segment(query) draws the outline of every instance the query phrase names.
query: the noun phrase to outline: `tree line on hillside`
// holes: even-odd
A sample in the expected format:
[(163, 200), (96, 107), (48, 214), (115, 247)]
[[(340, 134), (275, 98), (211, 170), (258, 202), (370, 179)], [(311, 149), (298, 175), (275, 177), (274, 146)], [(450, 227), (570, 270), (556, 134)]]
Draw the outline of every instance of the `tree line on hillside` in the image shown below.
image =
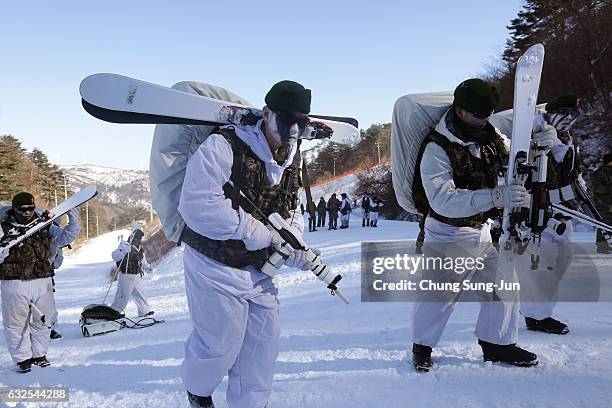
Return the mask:
[(574, 94), (580, 97), (585, 114), (574, 127), (575, 132), (582, 143), (586, 171), (593, 170), (598, 166), (602, 156), (609, 152), (612, 146), (612, 116), (610, 112), (612, 105), (612, 2), (608, 0), (526, 0), (522, 9), (507, 27), (511, 34), (499, 62), (488, 67), (488, 71), (484, 79), (494, 82), (500, 91), (501, 101), (501, 109), (509, 109), (512, 105), (514, 82), (514, 68), (520, 55), (531, 45), (541, 42), (545, 47), (545, 55), (538, 101), (544, 102), (562, 94)]
[[(51, 209), (68, 197), (73, 194), (65, 173), (59, 166), (50, 162), (46, 154), (36, 147), (29, 153), (17, 138), (11, 135), (1, 135), (0, 140), (0, 201), (10, 204), (12, 197), (20, 191), (28, 191), (35, 196), (37, 207)], [(130, 224), (131, 220), (147, 220), (150, 212), (144, 207), (121, 207), (93, 199), (86, 205), (81, 206), (81, 220), (82, 232), (78, 240), (94, 237), (98, 235)]]
[(328, 179), (332, 177), (364, 166), (387, 162), (390, 156), (391, 124), (373, 124), (366, 130), (361, 130), (359, 141), (354, 145), (342, 145), (331, 142), (326, 142), (325, 146), (320, 150), (316, 158), (307, 164), (309, 174), (311, 178), (310, 183)]

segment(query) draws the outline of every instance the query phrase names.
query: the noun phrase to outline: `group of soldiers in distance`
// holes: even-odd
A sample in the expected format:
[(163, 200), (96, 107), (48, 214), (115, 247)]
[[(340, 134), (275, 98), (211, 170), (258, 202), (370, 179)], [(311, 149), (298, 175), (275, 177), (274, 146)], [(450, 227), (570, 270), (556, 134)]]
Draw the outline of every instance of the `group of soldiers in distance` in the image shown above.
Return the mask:
[[(337, 222), (339, 217), (341, 222), (340, 229), (344, 229), (349, 228), (350, 215), (353, 209), (360, 207), (362, 211), (362, 227), (377, 227), (379, 215), (379, 211), (383, 205), (383, 201), (379, 199), (376, 195), (371, 196), (367, 192), (358, 200), (352, 201), (346, 192), (341, 194), (341, 200), (338, 199), (336, 193), (333, 193), (327, 202), (322, 196), (316, 205), (311, 201), (307, 209), (309, 220), (309, 232), (317, 231), (317, 228), (325, 227), (327, 214), (329, 213), (328, 230), (338, 230)], [(302, 212), (305, 212), (302, 204)]]

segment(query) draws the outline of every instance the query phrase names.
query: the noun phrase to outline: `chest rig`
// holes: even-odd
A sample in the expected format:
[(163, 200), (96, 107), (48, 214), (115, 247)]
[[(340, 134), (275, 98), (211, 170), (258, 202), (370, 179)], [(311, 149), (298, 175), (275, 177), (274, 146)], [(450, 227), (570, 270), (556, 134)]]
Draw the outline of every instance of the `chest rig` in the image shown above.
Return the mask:
[[(11, 248), (8, 256), (0, 266), (0, 280), (29, 280), (50, 277), (54, 275), (52, 263), (49, 260), (51, 252), (50, 249), (50, 238), (49, 227), (46, 227), (22, 242), (22, 244)], [(0, 226), (6, 234), (13, 227), (12, 220), (12, 216), (9, 215), (8, 219), (2, 222)]]
[[(302, 184), (300, 173), (301, 156), (298, 148), (293, 158), (291, 165), (284, 170), (280, 183), (275, 186), (269, 185), (264, 162), (260, 160), (247, 144), (237, 136), (232, 126), (221, 128), (215, 128), (211, 134), (218, 134), (224, 137), (231, 147), (233, 155), (233, 162), (230, 179), (233, 185), (226, 183), (223, 187), (224, 196), (232, 201), (232, 206), (236, 211), (240, 207), (255, 218), (263, 222), (262, 216), (249, 201), (250, 200), (266, 217), (277, 211), (285, 220), (291, 216), (290, 211), (296, 209), (299, 198), (298, 192)], [(242, 268), (252, 264), (258, 268), (265, 263), (270, 254), (267, 248), (255, 251), (247, 250), (242, 240), (214, 240), (199, 234), (186, 226), (181, 236), (181, 240), (200, 253), (230, 267)], [(279, 151), (279, 156), (284, 156), (285, 152)], [(241, 191), (249, 200), (240, 195)]]
[(128, 274), (137, 274), (141, 273), (142, 259), (144, 255), (144, 250), (142, 246), (136, 247), (132, 245), (130, 252), (121, 260), (117, 262), (120, 272)]
[(422, 182), (420, 171), (420, 165), (425, 148), (430, 143), (435, 143), (441, 147), (449, 157), (453, 171), (453, 178), (456, 188), (474, 190), (492, 188), (496, 187), (498, 175), (501, 168), (507, 160), (508, 154), (502, 139), (491, 126), (489, 130), (491, 135), (490, 141), (485, 144), (479, 144), (480, 159), (470, 153), (469, 148), (458, 143), (453, 143), (440, 133), (434, 131), (423, 141), (417, 158), (416, 169), (413, 184), (413, 198), (416, 207), (423, 216), (429, 215), (433, 218), (450, 225), (461, 227), (478, 227), (489, 218), (499, 216), (499, 211), (495, 209), (479, 213), (469, 217), (451, 218), (443, 216), (435, 212), (429, 205)]

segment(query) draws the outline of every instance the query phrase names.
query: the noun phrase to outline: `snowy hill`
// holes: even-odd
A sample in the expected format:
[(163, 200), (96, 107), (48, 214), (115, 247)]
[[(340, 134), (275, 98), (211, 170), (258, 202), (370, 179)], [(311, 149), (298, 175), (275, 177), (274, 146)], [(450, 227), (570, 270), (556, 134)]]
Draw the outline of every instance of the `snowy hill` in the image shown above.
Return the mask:
[[(557, 306), (557, 316), (570, 325), (571, 333), (563, 337), (520, 330), (520, 344), (539, 354), (540, 365), (527, 369), (485, 364), (473, 333), (478, 310), (477, 303), (460, 304), (451, 319), (440, 344), (434, 351), (435, 370), (427, 375), (414, 372), (408, 360), (411, 343), (411, 303), (360, 303), (360, 241), (365, 240), (415, 240), (418, 229), (414, 223), (381, 220), (378, 229), (354, 227), (344, 230), (306, 233), (306, 239), (311, 245), (322, 249), (325, 262), (343, 275), (341, 283), (353, 303), (346, 305), (336, 298), (310, 273), (284, 268), (278, 276), (281, 325), (280, 353), (276, 365), (270, 407), (392, 408), (411, 407), (604, 407), (612, 406), (610, 387), (612, 355), (612, 316), (609, 303), (565, 303)], [(175, 248), (146, 279), (146, 288), (157, 319), (164, 319), (165, 323), (140, 330), (127, 330), (91, 338), (82, 338), (78, 323), (80, 311), (86, 304), (102, 302), (108, 287), (106, 276), (111, 263), (110, 253), (117, 243), (118, 231), (97, 238), (66, 259), (64, 266), (57, 273), (57, 303), (63, 339), (52, 342), (48, 355), (52, 367), (34, 369), (30, 374), (16, 374), (7, 351), (4, 336), (0, 336), (0, 386), (28, 386), (62, 385), (70, 387), (70, 402), (60, 406), (78, 407), (187, 407), (187, 401), (179, 374), (184, 342), (191, 330), (184, 289), (182, 248)], [(226, 379), (213, 396), (218, 407), (225, 406)], [(578, 238), (593, 240), (593, 233), (580, 233)], [(126, 314), (135, 315), (135, 307), (131, 303)], [(113, 298), (114, 286), (106, 302)]]
[(94, 184), (98, 187), (99, 197), (102, 201), (123, 206), (141, 206), (148, 207), (150, 201), (149, 178), (148, 171), (144, 170), (127, 170), (88, 164), (80, 165), (68, 165), (62, 166), (68, 177), (68, 183), (75, 191), (86, 185)]

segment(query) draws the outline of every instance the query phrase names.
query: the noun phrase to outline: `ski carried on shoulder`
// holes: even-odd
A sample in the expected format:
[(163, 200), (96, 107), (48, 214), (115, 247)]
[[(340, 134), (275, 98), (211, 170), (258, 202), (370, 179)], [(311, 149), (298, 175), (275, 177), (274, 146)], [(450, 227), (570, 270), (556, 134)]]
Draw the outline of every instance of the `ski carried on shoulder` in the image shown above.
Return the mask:
[(49, 225), (72, 209), (92, 199), (98, 194), (95, 185), (91, 185), (82, 189), (71, 197), (54, 208), (44, 212), (30, 223), (25, 225), (16, 225), (5, 234), (0, 228), (0, 250), (7, 250), (14, 246), (19, 244), (28, 238)]
[[(245, 124), (253, 124), (264, 115), (260, 109), (181, 91), (116, 74), (101, 73), (86, 77), (81, 83), (80, 92), (84, 109), (94, 117), (112, 123), (153, 124), (182, 124), (216, 126), (232, 124), (239, 126)], [(355, 118), (316, 115), (310, 114), (310, 129), (306, 139), (329, 139), (335, 143), (346, 144), (354, 143), (359, 134), (358, 122)]]

